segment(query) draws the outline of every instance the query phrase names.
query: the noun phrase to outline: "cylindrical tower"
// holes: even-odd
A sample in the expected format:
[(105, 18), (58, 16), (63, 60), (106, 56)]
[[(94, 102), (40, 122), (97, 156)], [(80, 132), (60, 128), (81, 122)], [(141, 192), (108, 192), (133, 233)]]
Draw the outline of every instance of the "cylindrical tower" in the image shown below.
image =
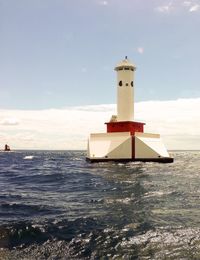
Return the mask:
[(125, 59), (116, 66), (115, 69), (117, 72), (117, 120), (118, 122), (123, 121), (133, 121), (134, 119), (134, 71), (136, 70), (136, 66), (133, 64), (125, 57)]

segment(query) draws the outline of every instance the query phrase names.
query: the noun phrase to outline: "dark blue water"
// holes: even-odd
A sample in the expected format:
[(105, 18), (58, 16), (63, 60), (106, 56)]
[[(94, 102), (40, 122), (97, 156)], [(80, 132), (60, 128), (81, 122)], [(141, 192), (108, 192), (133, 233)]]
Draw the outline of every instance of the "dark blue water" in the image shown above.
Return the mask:
[(132, 163), (122, 164), (110, 162), (106, 163), (90, 164), (85, 161), (85, 151), (20, 151), (11, 153), (0, 152), (0, 259), (200, 259), (200, 151), (173, 152), (176, 161), (172, 164), (144, 163)]

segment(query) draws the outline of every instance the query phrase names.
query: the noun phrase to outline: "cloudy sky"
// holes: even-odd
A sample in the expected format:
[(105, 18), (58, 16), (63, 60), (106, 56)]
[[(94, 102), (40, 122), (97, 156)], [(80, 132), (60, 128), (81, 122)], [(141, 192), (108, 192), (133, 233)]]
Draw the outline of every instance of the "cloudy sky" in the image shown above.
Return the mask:
[(188, 1), (178, 0), (169, 1), (161, 0), (58, 0), (0, 0), (0, 149), (7, 141), (13, 148), (30, 149), (85, 149), (87, 135), (91, 132), (105, 131), (104, 122), (109, 120), (112, 114), (115, 114), (116, 92), (116, 77), (113, 67), (126, 55), (135, 63), (137, 67), (135, 83), (136, 119), (147, 123), (146, 130), (157, 133), (161, 133), (168, 149), (200, 149), (200, 72), (200, 36), (199, 32), (200, 22), (200, 0), (192, 0)]

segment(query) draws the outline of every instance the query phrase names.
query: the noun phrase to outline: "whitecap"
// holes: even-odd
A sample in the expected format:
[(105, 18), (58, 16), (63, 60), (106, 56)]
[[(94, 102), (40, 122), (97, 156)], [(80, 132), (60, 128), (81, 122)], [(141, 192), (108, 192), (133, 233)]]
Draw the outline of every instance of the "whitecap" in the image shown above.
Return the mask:
[(29, 159), (30, 160), (34, 158), (34, 156), (32, 155), (28, 156), (26, 156), (22, 159)]

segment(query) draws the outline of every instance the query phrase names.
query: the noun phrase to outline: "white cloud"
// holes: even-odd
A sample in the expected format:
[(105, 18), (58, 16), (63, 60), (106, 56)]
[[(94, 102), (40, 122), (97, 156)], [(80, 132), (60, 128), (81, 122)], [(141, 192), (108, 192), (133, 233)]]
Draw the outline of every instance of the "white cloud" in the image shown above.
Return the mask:
[(15, 118), (4, 118), (0, 121), (0, 125), (10, 125), (8, 126), (18, 125), (19, 124), (19, 120)]
[[(0, 126), (0, 150), (6, 142), (14, 149), (72, 149), (86, 149), (87, 139), (91, 132), (106, 132), (106, 127), (104, 123), (110, 120), (111, 115), (116, 114), (116, 106), (112, 104), (104, 105), (72, 107), (61, 109), (52, 109), (37, 111), (7, 110), (0, 110), (0, 118), (19, 118), (21, 124), (16, 124), (14, 128), (4, 124)], [(135, 104), (135, 120), (145, 122), (145, 132), (160, 133), (168, 149), (200, 149), (200, 115), (198, 112), (200, 109), (200, 98), (194, 99), (182, 99), (171, 101), (152, 101), (140, 102)]]
[(191, 6), (192, 2), (190, 1), (184, 1), (183, 4), (183, 6), (187, 7)]
[(189, 10), (189, 12), (196, 12), (200, 10), (200, 5), (198, 4), (196, 4), (192, 6), (191, 7)]
[(138, 46), (137, 51), (139, 54), (143, 54), (144, 52), (144, 48), (143, 47), (139, 47)]
[(197, 1), (191, 0), (188, 0), (184, 1), (172, 1), (164, 5), (157, 6), (155, 9), (156, 11), (160, 13), (169, 14), (173, 12), (174, 13), (176, 13), (180, 11), (186, 10), (188, 12), (196, 12), (200, 10), (200, 4), (197, 3)]
[(172, 3), (171, 2), (169, 3), (168, 4), (156, 7), (156, 9), (155, 10), (161, 13), (170, 13), (173, 9)]
[(103, 6), (107, 6), (108, 5), (108, 1), (99, 1), (98, 4)]

